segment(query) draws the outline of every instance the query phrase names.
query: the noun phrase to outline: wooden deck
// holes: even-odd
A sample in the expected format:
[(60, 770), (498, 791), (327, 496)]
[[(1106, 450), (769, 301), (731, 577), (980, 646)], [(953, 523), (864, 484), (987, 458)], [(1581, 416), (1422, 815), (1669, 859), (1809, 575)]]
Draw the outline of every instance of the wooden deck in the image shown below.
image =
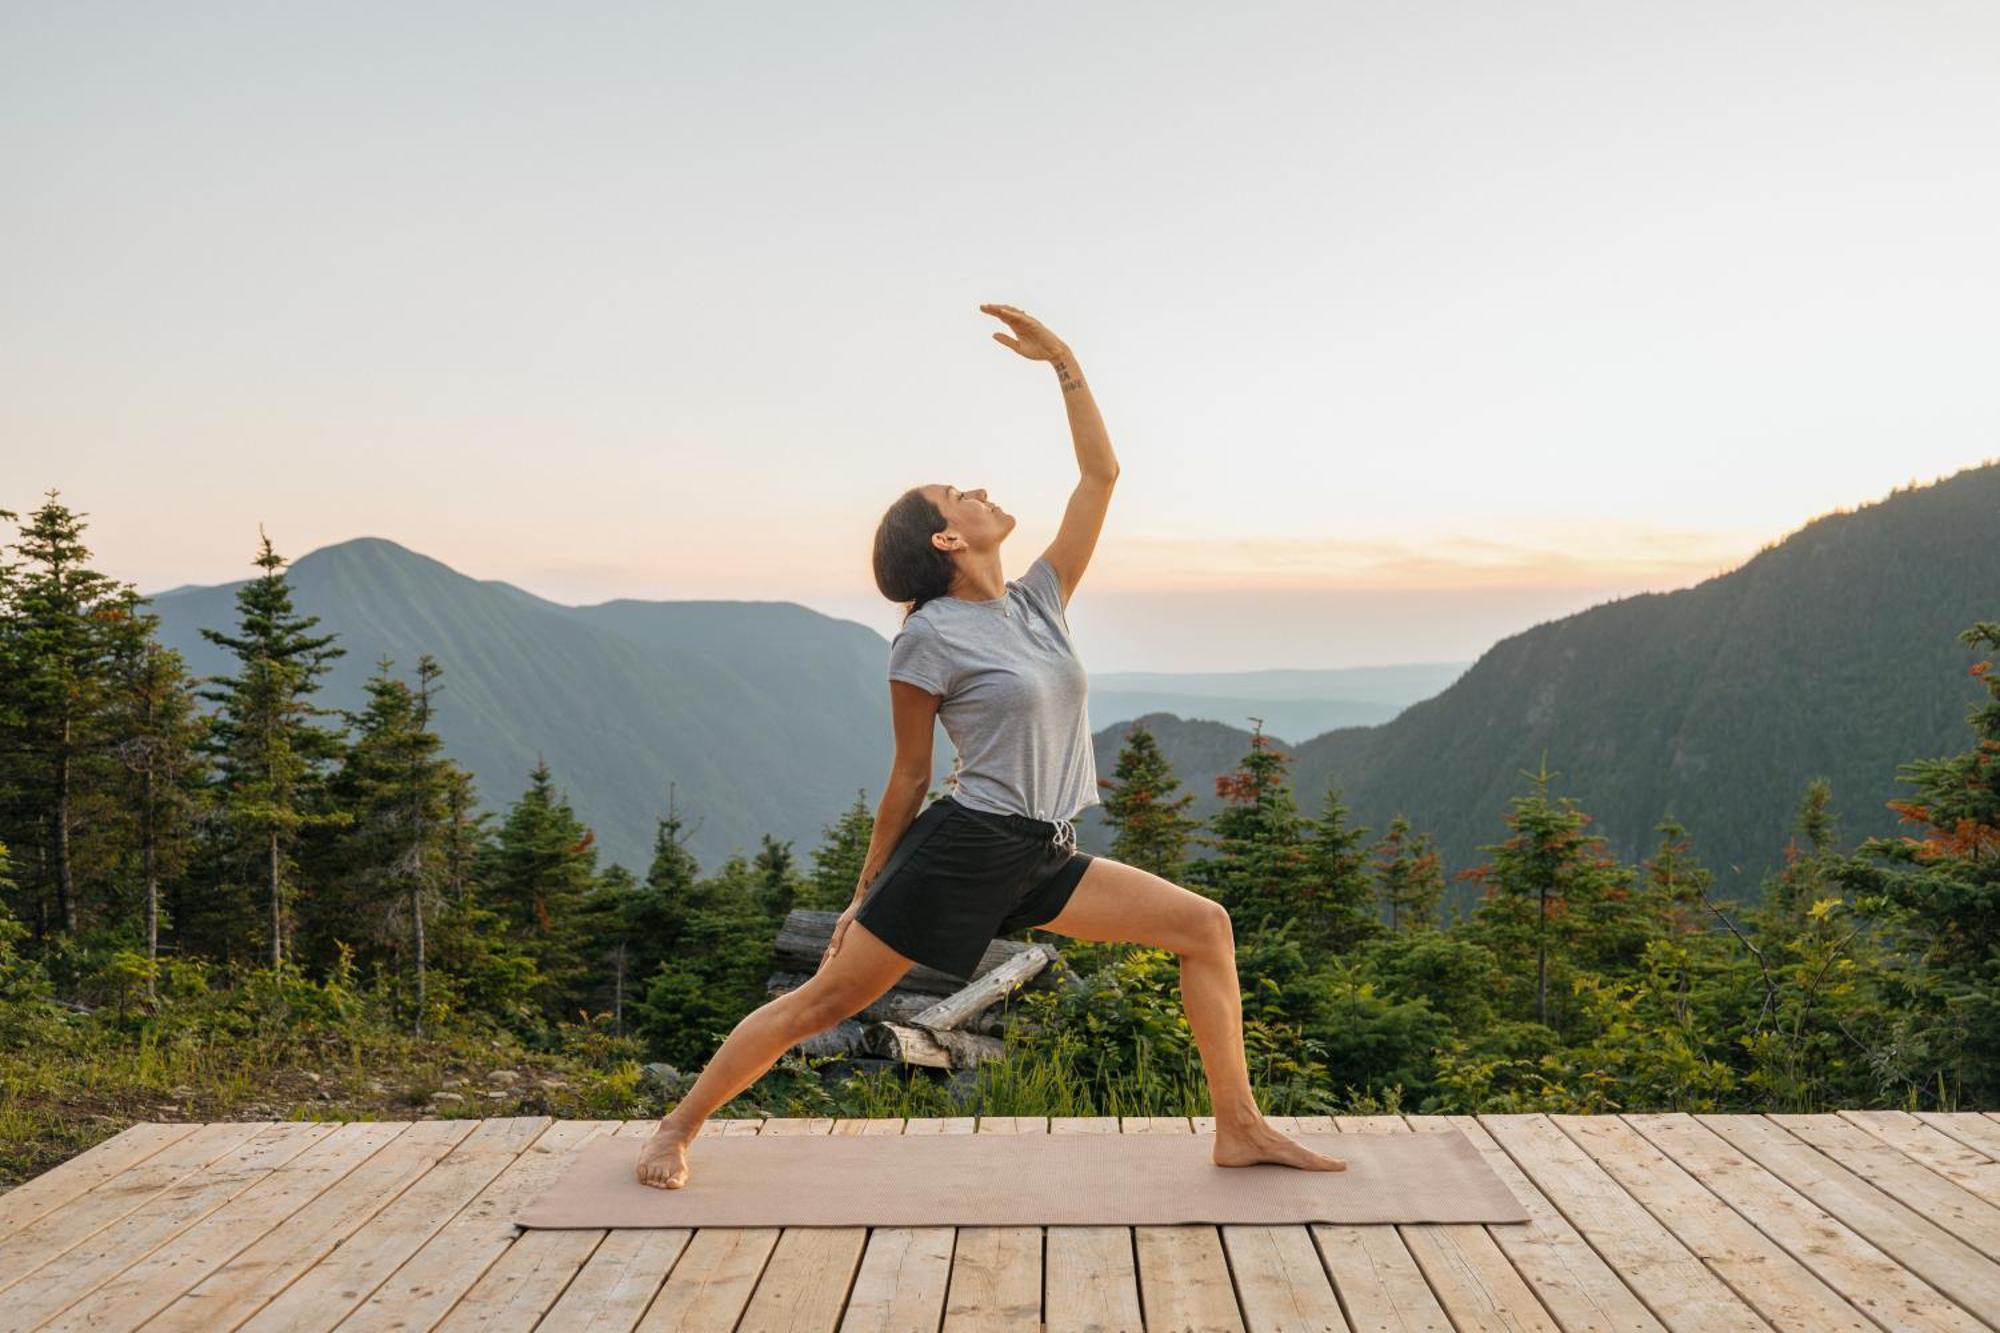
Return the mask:
[[(464, 1329), (471, 1328), (765, 1330), (953, 1329), (1540, 1330), (1990, 1329), (2000, 1314), (2000, 1115), (1847, 1112), (1812, 1116), (1551, 1116), (1271, 1118), (1291, 1131), (1466, 1132), (1533, 1213), (1528, 1225), (1032, 1227), (514, 1231), (510, 1213), (549, 1184), (566, 1154), (596, 1134), (646, 1135), (652, 1122), (558, 1121), (541, 1118), (370, 1123), (142, 1123), (0, 1198), (0, 1329)], [(1206, 1133), (1212, 1121), (1146, 1119), (712, 1120), (703, 1133)]]

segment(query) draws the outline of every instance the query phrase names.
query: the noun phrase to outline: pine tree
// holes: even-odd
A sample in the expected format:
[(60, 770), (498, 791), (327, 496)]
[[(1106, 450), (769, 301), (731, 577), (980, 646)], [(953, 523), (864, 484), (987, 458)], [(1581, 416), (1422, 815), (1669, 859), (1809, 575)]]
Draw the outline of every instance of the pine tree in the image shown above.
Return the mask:
[(1393, 817), (1388, 831), (1372, 850), (1376, 894), (1388, 918), (1387, 929), (1392, 934), (1436, 927), (1438, 906), (1445, 889), (1440, 856), (1428, 832), (1411, 838), (1409, 821), (1400, 813)]
[(597, 850), (593, 833), (575, 816), (567, 796), (556, 789), (546, 761), (538, 758), (528, 787), (506, 814), (484, 875), (489, 901), (531, 956), (542, 983), (538, 997), (544, 1014), (553, 1019), (568, 1015), (571, 1002), (582, 994), (588, 969), (584, 907), (596, 879)]
[(1367, 855), (1361, 845), (1369, 829), (1347, 825), (1348, 810), (1336, 786), (1328, 786), (1320, 818), (1312, 824), (1305, 867), (1308, 890), (1307, 913), (1302, 923), (1305, 947), (1310, 955), (1344, 954), (1384, 932), (1376, 910), (1366, 868)]
[(427, 924), (443, 898), (448, 876), (450, 807), (457, 766), (445, 757), (433, 721), (442, 668), (427, 654), (419, 658), (414, 687), (391, 675), (393, 661), (383, 657), (366, 685), (367, 706), (349, 719), (356, 733), (333, 787), (337, 802), (352, 818), (339, 835), (337, 862), (344, 894), (336, 924), (347, 930), (380, 923), (379, 941), (400, 957), (413, 994), (416, 1033), (422, 1036), (429, 1007)]
[(285, 959), (290, 927), (289, 909), (294, 890), (291, 851), (302, 830), (341, 822), (340, 813), (316, 808), (328, 766), (341, 755), (342, 736), (313, 724), (313, 719), (335, 713), (311, 702), (321, 677), (346, 650), (333, 646), (335, 635), (309, 636), (319, 617), (295, 614), (282, 559), (260, 528), (261, 550), (255, 562), (264, 573), (241, 586), (236, 597), (240, 625), (235, 636), (203, 627), (202, 636), (236, 655), (239, 665), (235, 677), (215, 677), (200, 696), (218, 704), (209, 743), (218, 765), (221, 803), (243, 859), (254, 857), (267, 900), (268, 963), (275, 968)]
[(1100, 784), (1107, 789), (1101, 800), (1107, 820), (1116, 831), (1109, 855), (1177, 883), (1184, 875), (1187, 844), (1202, 827), (1201, 819), (1183, 813), (1196, 797), (1191, 791), (1174, 798), (1180, 784), (1153, 733), (1142, 721), (1134, 721), (1122, 741), (1113, 779)]
[(1466, 870), (1465, 877), (1484, 886), (1485, 895), (1472, 924), (1472, 938), (1491, 947), (1506, 963), (1532, 956), (1535, 963), (1534, 1020), (1562, 1032), (1566, 1015), (1552, 1015), (1549, 1002), (1551, 970), (1567, 972), (1584, 960), (1595, 944), (1590, 935), (1602, 922), (1602, 905), (1616, 885), (1616, 867), (1602, 855), (1601, 839), (1584, 831), (1589, 819), (1570, 796), (1552, 800), (1549, 789), (1554, 774), (1547, 769), (1545, 755), (1538, 772), (1523, 774), (1534, 784), (1531, 793), (1513, 798), (1507, 821), (1511, 834), (1504, 842), (1480, 848), (1492, 854), (1488, 864)]
[(202, 752), (210, 722), (198, 709), (195, 683), (179, 653), (155, 641), (156, 615), (136, 619), (143, 632), (122, 639), (115, 666), (116, 690), (112, 724), (123, 775), (118, 805), (130, 827), (144, 899), (143, 914), (148, 967), (146, 989), (148, 1001), (156, 1001), (163, 884), (183, 875), (193, 849), (195, 823), (204, 802), (207, 764)]
[(1214, 837), (1201, 840), (1219, 849), (1218, 857), (1188, 865), (1187, 878), (1207, 889), (1228, 910), (1240, 936), (1305, 914), (1308, 851), (1303, 834), (1307, 822), (1300, 813), (1284, 772), (1288, 757), (1276, 749), (1261, 732), (1261, 720), (1255, 719), (1250, 749), (1238, 771), (1216, 778), (1217, 793), (1227, 804), (1209, 821)]
[(821, 842), (812, 852), (813, 868), (795, 904), (800, 909), (841, 912), (852, 903), (873, 834), (874, 815), (867, 803), (865, 790), (857, 790), (856, 798), (831, 828), (825, 830)]
[(9, 571), (5, 628), (10, 724), (0, 765), (12, 774), (18, 822), (40, 853), (34, 885), (39, 934), (46, 936), (52, 929), (76, 938), (82, 925), (77, 845), (79, 796), (93, 785), (101, 787), (109, 779), (109, 750), (115, 738), (106, 723), (112, 688), (113, 659), (129, 629), (133, 589), (90, 568), (90, 550), (83, 544), (84, 516), (66, 508), (52, 489), (11, 546), (24, 560)]

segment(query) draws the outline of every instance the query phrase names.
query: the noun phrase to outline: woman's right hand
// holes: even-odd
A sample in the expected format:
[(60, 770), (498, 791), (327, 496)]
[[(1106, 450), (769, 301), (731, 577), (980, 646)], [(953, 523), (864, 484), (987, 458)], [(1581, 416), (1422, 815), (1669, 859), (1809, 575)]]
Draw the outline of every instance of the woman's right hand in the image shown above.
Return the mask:
[(837, 919), (833, 927), (829, 943), (816, 970), (823, 970), (827, 962), (831, 961), (840, 947), (847, 927), (858, 914), (860, 903), (858, 899), (844, 910)]

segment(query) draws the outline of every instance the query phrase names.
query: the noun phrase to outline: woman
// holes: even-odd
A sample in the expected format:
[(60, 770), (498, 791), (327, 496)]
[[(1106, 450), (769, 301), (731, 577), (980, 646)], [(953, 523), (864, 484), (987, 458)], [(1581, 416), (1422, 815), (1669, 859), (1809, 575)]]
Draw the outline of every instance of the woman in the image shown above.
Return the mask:
[[(874, 573), (884, 595), (912, 605), (891, 647), (889, 674), (896, 756), (854, 899), (839, 917), (815, 976), (743, 1018), (642, 1150), (636, 1172), (645, 1184), (678, 1189), (689, 1179), (688, 1146), (706, 1119), (800, 1041), (857, 1012), (891, 988), (915, 962), (969, 977), (993, 937), (1033, 927), (1083, 940), (1133, 942), (1177, 953), (1185, 1008), (1207, 1073), (1217, 1125), (1212, 1160), (1223, 1167), (1270, 1161), (1306, 1169), (1343, 1170), (1344, 1161), (1311, 1151), (1265, 1123), (1253, 1099), (1242, 1038), (1241, 1002), (1230, 919), (1220, 904), (1141, 869), (1076, 850), (1072, 817), (1098, 800), (1083, 670), (1071, 648), (1065, 607), (1094, 549), (1120, 468), (1075, 355), (1041, 323), (1010, 305), (981, 305), (1013, 330), (992, 336), (1024, 358), (1051, 363), (1063, 394), (1081, 473), (1055, 540), (1019, 580), (1003, 580), (998, 550), (1016, 522), (982, 490), (935, 483), (907, 491), (885, 516), (875, 538)], [(959, 752), (947, 794), (918, 814), (933, 775), (933, 735), (941, 719)]]

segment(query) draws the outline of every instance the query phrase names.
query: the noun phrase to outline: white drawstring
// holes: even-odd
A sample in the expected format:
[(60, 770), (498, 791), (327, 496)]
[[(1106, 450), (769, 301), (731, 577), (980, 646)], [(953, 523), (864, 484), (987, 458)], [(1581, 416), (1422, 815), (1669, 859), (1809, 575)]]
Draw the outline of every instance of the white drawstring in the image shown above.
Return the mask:
[(1066, 848), (1073, 853), (1076, 849), (1076, 833), (1073, 823), (1068, 819), (1060, 818), (1053, 821), (1056, 826), (1056, 831), (1052, 841), (1059, 848)]

